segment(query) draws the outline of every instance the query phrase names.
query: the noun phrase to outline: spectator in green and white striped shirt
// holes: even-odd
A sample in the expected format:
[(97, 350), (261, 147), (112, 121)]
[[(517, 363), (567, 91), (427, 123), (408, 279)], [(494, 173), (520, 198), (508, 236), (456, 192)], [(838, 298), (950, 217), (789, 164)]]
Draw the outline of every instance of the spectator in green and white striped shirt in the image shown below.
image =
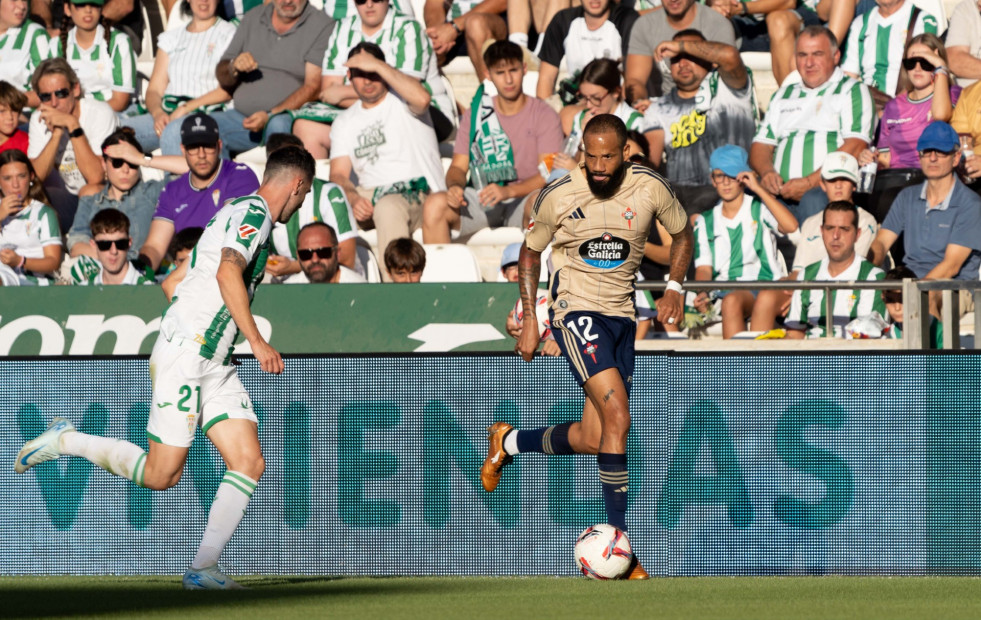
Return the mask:
[(803, 221), (822, 210), (827, 203), (827, 197), (819, 186), (821, 167), (827, 154), (834, 151), (844, 151), (856, 157), (872, 140), (876, 119), (875, 109), (868, 88), (862, 83), (846, 75), (837, 66), (840, 55), (835, 37), (826, 27), (808, 26), (798, 36), (796, 63), (803, 82), (783, 86), (775, 93), (750, 150), (750, 162), (767, 191), (779, 196), (787, 203), (798, 220)]
[[(798, 281), (839, 281), (848, 282), (881, 280), (885, 275), (883, 271), (856, 254), (855, 245), (862, 232), (858, 225), (858, 212), (853, 203), (844, 201), (831, 202), (825, 209), (821, 230), (823, 241), (828, 257), (806, 266), (797, 276)], [(826, 336), (826, 305), (823, 290), (795, 290), (785, 324), (788, 328), (787, 339)], [(883, 317), (887, 314), (885, 306), (879, 291), (869, 289), (863, 290), (840, 289), (831, 291), (833, 331), (836, 337), (844, 337), (844, 326), (854, 319), (870, 315), (874, 311)]]

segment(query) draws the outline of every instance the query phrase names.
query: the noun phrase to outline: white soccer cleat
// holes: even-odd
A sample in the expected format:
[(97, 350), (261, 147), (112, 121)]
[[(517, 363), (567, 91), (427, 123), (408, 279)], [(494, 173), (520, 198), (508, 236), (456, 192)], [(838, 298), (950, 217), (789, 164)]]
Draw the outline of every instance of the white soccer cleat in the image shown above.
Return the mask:
[(220, 571), (217, 564), (209, 567), (198, 569), (189, 568), (185, 573), (182, 580), (182, 585), (185, 590), (214, 590), (237, 589), (247, 589)]
[(34, 439), (26, 442), (16, 457), (14, 467), (15, 473), (24, 473), (32, 467), (40, 463), (55, 459), (61, 456), (60, 445), (61, 436), (67, 432), (76, 432), (75, 426), (67, 418), (59, 417), (54, 417), (47, 430)]

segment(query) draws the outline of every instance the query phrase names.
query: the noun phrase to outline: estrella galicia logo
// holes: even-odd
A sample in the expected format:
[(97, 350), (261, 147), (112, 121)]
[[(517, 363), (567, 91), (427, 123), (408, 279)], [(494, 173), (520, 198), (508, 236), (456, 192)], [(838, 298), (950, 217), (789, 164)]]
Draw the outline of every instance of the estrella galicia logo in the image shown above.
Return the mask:
[(613, 236), (605, 231), (600, 237), (588, 240), (579, 246), (579, 253), (582, 259), (590, 266), (602, 269), (612, 269), (624, 264), (630, 252), (630, 245), (626, 240)]

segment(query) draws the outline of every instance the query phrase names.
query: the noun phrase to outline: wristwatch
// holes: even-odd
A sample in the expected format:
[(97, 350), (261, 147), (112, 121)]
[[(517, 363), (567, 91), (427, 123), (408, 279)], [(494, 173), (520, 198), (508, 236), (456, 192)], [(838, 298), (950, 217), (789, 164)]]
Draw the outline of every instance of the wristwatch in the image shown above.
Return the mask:
[(85, 135), (84, 129), (80, 126), (75, 129), (69, 133), (70, 138), (77, 138), (81, 137)]
[(460, 27), (456, 24), (455, 20), (449, 18), (448, 22), (458, 34), (458, 35), (463, 33)]
[(144, 154), (143, 158), (144, 160), (144, 164), (142, 165), (146, 165), (149, 166), (152, 162), (153, 158), (153, 154)]

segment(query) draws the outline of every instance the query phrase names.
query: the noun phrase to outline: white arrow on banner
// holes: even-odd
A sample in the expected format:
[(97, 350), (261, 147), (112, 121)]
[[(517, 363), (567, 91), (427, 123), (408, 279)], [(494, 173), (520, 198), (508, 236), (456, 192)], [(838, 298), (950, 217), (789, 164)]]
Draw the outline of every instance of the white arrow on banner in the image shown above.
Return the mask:
[(492, 325), (487, 323), (470, 324), (448, 323), (430, 323), (410, 334), (409, 338), (422, 341), (421, 345), (413, 351), (418, 352), (445, 352), (470, 343), (506, 339), (504, 335)]

